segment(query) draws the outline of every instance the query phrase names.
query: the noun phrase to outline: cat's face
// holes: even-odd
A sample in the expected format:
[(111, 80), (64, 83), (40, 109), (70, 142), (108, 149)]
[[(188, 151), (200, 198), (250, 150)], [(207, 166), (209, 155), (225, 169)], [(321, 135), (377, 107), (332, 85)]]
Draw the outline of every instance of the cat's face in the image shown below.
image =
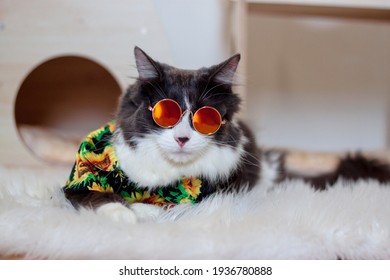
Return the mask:
[[(131, 150), (142, 150), (146, 157), (154, 156), (155, 160), (164, 160), (174, 166), (199, 165), (199, 161), (209, 153), (221, 148), (234, 149), (238, 145), (237, 141), (240, 136), (240, 131), (235, 124), (234, 115), (238, 111), (240, 100), (238, 96), (232, 92), (233, 77), (241, 56), (236, 55), (217, 65), (207, 68), (202, 68), (198, 70), (181, 70), (155, 61), (138, 48), (135, 48), (135, 56), (139, 77), (136, 83), (131, 86), (121, 99), (117, 119), (125, 142)], [(183, 113), (182, 117), (176, 125), (170, 128), (163, 128), (154, 121), (150, 108), (163, 99), (172, 99), (178, 103)], [(205, 105), (215, 108), (220, 114), (225, 123), (212, 135), (204, 135), (195, 130), (192, 121), (192, 114)]]

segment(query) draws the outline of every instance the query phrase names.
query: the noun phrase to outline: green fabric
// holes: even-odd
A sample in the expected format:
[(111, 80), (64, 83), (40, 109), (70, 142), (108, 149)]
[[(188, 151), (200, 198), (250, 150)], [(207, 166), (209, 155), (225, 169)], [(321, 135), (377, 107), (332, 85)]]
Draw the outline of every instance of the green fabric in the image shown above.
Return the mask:
[(116, 127), (115, 121), (111, 121), (105, 126), (90, 133), (87, 137), (81, 144), (76, 157), (76, 161), (64, 188), (64, 193), (69, 193), (81, 191), (87, 191), (108, 192), (117, 193), (130, 203), (139, 202), (163, 206), (171, 206), (183, 203), (196, 203), (199, 195), (202, 184), (201, 179), (181, 177), (174, 185), (162, 186), (152, 191), (147, 190), (139, 187), (126, 176), (120, 167), (112, 142), (112, 136)]

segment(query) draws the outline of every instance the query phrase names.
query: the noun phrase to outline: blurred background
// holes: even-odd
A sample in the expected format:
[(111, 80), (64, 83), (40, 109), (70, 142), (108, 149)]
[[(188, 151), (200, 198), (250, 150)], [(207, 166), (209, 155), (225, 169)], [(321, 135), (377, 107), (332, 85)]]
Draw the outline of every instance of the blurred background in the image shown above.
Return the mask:
[[(390, 12), (390, 1), (383, 1), (384, 7), (374, 5), (375, 1), (327, 1), (331, 6), (269, 6), (257, 4), (250, 4), (247, 10), (248, 50), (247, 91), (248, 117), (252, 126), (256, 128), (260, 141), (266, 145), (286, 146), (312, 150), (386, 149), (390, 146)], [(373, 5), (367, 8), (363, 4)]]
[(23, 1), (0, 0), (0, 140), (1, 164), (35, 164), (42, 161), (73, 163), (75, 150), (84, 135), (114, 117), (118, 98), (137, 75), (132, 52), (135, 45), (142, 48), (155, 59), (181, 68), (194, 69), (215, 64), (238, 52), (242, 54), (237, 90), (244, 100), (241, 117), (249, 123), (261, 145), (314, 151), (385, 150), (390, 147), (390, 0), (358, 0), (302, 1), (295, 0), (273, 1), (247, 0), (120, 0), (51, 1), (47, 0)]

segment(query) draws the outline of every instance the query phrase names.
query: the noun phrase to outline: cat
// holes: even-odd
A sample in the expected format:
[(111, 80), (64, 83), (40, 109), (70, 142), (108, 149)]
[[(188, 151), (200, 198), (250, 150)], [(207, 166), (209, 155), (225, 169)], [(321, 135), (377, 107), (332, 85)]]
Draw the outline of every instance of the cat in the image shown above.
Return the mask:
[[(132, 222), (152, 219), (160, 214), (166, 208), (185, 202), (196, 203), (216, 192), (238, 192), (244, 189), (252, 189), (260, 177), (260, 154), (253, 135), (246, 125), (237, 118), (241, 99), (233, 90), (235, 73), (240, 60), (240, 54), (236, 54), (219, 64), (194, 70), (183, 70), (154, 60), (140, 48), (134, 47), (134, 54), (139, 77), (120, 98), (115, 121), (88, 136), (80, 147), (79, 153), (69, 179), (64, 189), (66, 196), (76, 208), (81, 206), (94, 208), (97, 212)], [(169, 99), (175, 101), (183, 113), (178, 123), (171, 127), (164, 128), (157, 124), (150, 109), (160, 101)], [(193, 121), (195, 111), (204, 107), (216, 109), (222, 120), (219, 129), (214, 133), (205, 135), (196, 131)]]
[[(140, 48), (134, 47), (134, 53), (138, 78), (120, 98), (115, 120), (90, 134), (80, 146), (76, 160), (66, 185), (63, 189), (67, 198), (76, 208), (85, 207), (93, 208), (98, 214), (107, 216), (116, 220), (132, 223), (154, 220), (168, 208), (183, 203), (197, 203), (215, 193), (237, 192), (249, 190), (257, 185), (269, 185), (292, 179), (302, 179), (318, 190), (325, 190), (340, 179), (355, 181), (361, 179), (374, 179), (384, 183), (390, 182), (390, 168), (388, 164), (356, 154), (340, 158), (338, 166), (332, 172), (309, 177), (286, 170), (284, 160), (287, 152), (259, 149), (251, 131), (237, 116), (242, 99), (233, 90), (235, 73), (240, 60), (240, 54), (236, 54), (219, 64), (194, 70), (183, 70), (154, 60)], [(208, 112), (222, 118), (213, 133), (201, 133), (195, 121), (201, 108), (208, 108)], [(165, 126), (155, 115), (155, 108), (167, 102), (173, 109), (181, 112), (174, 125)]]

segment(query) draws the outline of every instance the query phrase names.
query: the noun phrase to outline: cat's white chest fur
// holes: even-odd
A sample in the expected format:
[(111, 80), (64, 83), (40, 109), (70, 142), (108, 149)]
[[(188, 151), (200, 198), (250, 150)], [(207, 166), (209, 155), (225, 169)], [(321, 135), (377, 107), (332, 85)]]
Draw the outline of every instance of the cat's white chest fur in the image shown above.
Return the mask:
[(236, 147), (217, 145), (206, 137), (196, 134), (190, 135), (191, 138), (184, 148), (180, 148), (174, 140), (175, 129), (167, 129), (159, 134), (153, 133), (137, 139), (137, 145), (131, 148), (125, 142), (122, 131), (118, 129), (115, 134), (114, 141), (114, 146), (120, 166), (126, 175), (140, 186), (151, 189), (171, 184), (184, 176), (189, 177), (197, 177), (201, 176), (211, 181), (227, 178), (236, 167), (244, 151), (241, 143)]

